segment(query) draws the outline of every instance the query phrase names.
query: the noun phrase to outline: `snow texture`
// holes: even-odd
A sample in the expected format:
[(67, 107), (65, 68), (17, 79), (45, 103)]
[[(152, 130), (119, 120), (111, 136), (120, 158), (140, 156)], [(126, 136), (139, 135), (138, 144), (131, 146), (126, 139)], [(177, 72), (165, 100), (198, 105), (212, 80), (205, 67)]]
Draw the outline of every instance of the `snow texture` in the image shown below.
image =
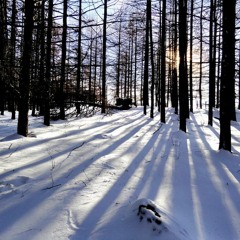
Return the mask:
[(166, 124), (159, 123), (160, 116), (156, 112), (154, 120), (142, 114), (143, 109), (139, 107), (124, 111), (117, 111), (107, 116), (99, 114), (87, 119), (73, 118), (66, 120), (53, 121), (49, 127), (44, 126), (42, 117), (29, 117), (29, 137), (25, 138), (16, 134), (17, 120), (11, 120), (11, 115), (7, 112), (0, 119), (0, 240), (7, 240), (137, 240), (160, 239), (169, 240), (240, 240), (240, 124), (240, 113), (237, 112), (238, 122), (232, 122), (232, 153), (218, 149), (219, 139), (219, 121), (215, 117), (213, 127), (207, 125), (207, 113), (203, 110), (196, 109), (187, 122), (187, 134), (179, 130), (178, 116), (174, 114), (172, 109), (167, 109)]

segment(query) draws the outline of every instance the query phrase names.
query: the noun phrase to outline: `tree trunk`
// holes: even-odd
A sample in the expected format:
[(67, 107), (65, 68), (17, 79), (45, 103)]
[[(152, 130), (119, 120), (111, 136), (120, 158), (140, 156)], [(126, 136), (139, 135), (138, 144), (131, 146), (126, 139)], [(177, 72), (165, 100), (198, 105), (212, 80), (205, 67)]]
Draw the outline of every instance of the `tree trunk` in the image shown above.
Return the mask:
[(220, 90), (220, 140), (219, 149), (223, 149), (231, 151), (231, 123), (232, 111), (231, 113), (232, 105), (231, 107), (232, 102), (229, 99), (233, 93), (232, 88), (234, 84), (235, 70), (235, 12), (236, 2), (237, 1), (233, 0), (229, 2), (223, 0), (223, 38), (222, 61), (221, 85)]
[(135, 19), (136, 24), (135, 33), (135, 46), (134, 61), (135, 62), (134, 67), (134, 103), (136, 107), (137, 105), (137, 42), (138, 38), (137, 40), (138, 33), (137, 26), (137, 22)]
[(204, 5), (203, 0), (201, 2), (200, 22), (200, 64), (199, 69), (200, 67), (199, 80), (199, 106), (201, 110), (202, 108), (202, 69), (203, 69), (202, 65), (203, 59), (202, 61), (203, 57), (203, 26), (202, 22), (203, 16), (203, 7)]
[(16, 59), (15, 55), (16, 49), (16, 11), (16, 0), (13, 0), (12, 3), (12, 13), (11, 34), (11, 73), (11, 107), (12, 117), (10, 118), (15, 119), (16, 117), (15, 109), (16, 93), (16, 88), (15, 90), (16, 84), (15, 69), (16, 63)]
[[(216, 108), (219, 108), (220, 106), (220, 83), (221, 67), (221, 48), (219, 45), (218, 49), (218, 53), (217, 56), (218, 54), (217, 65), (217, 80), (216, 84), (217, 86), (215, 87), (217, 88), (216, 95)], [(220, 18), (220, 22), (215, 24), (215, 37), (217, 37), (217, 25), (220, 24), (218, 25), (222, 26), (222, 18)], [(222, 37), (221, 32), (219, 32), (218, 37), (218, 44), (221, 45), (220, 43), (222, 42)], [(218, 10), (221, 11), (221, 10), (222, 9)], [(217, 19), (216, 20), (217, 22)]]
[(117, 66), (117, 70), (116, 85), (116, 98), (119, 98), (120, 96), (120, 71), (121, 55), (121, 32), (122, 24), (120, 19), (120, 23), (118, 35), (118, 53), (117, 58), (118, 56), (117, 63), (118, 61)]
[(180, 130), (186, 132), (186, 120), (189, 116), (188, 91), (188, 87), (187, 66), (187, 0), (180, 0), (179, 3), (179, 55), (180, 59), (179, 68), (179, 91), (180, 113)]
[(18, 122), (17, 133), (26, 137), (28, 134), (28, 117), (29, 103), (30, 81), (30, 73), (32, 42), (33, 20), (34, 6), (34, 2), (31, 0), (26, 0), (25, 3), (25, 13), (24, 34), (23, 54), (22, 58), (21, 75), (19, 86), (20, 95), (19, 104), (19, 115)]
[(215, 47), (213, 43), (214, 36), (212, 35), (214, 34), (213, 27), (215, 16), (214, 18), (215, 12), (215, 7), (214, 2), (215, 1), (211, 0), (210, 5), (210, 23), (209, 30), (210, 34), (209, 43), (209, 104), (208, 119), (208, 123), (211, 127), (213, 123), (213, 108), (215, 105), (215, 55), (214, 57), (215, 51), (214, 49)]
[(166, 91), (166, 0), (163, 0), (162, 11), (162, 23), (161, 42), (161, 104), (160, 110), (161, 112), (161, 122), (164, 123), (165, 123), (165, 116), (166, 98), (165, 99)]
[(172, 98), (171, 96), (172, 102), (172, 106), (173, 106), (175, 110), (175, 114), (178, 114), (178, 87), (177, 70), (177, 0), (175, 0), (174, 3), (174, 19), (173, 39), (173, 62), (172, 79), (172, 94), (171, 92)]
[(89, 90), (88, 95), (88, 101), (91, 102), (92, 100), (92, 64), (93, 46), (92, 31), (91, 29), (91, 35), (90, 46), (89, 65), (89, 82), (88, 86)]
[[(238, 108), (240, 111), (240, 65), (239, 64), (238, 75), (238, 86), (239, 84), (238, 89)], [(240, 49), (239, 47), (239, 57), (238, 55), (239, 59), (239, 62), (240, 64)]]
[(80, 113), (80, 86), (81, 78), (82, 72), (81, 74), (82, 64), (82, 51), (81, 47), (82, 37), (82, 0), (79, 0), (79, 11), (78, 28), (78, 42), (77, 59), (77, 71), (76, 88), (76, 107), (77, 115), (81, 114)]
[(95, 42), (95, 46), (94, 61), (95, 65), (94, 70), (94, 104), (95, 104), (97, 99), (96, 98), (96, 94), (97, 90), (96, 92), (97, 78), (97, 67), (98, 51), (98, 40), (96, 36)]
[(190, 92), (190, 112), (193, 112), (193, 20), (194, 4), (194, 0), (191, 0), (191, 6), (190, 23), (190, 59), (189, 72), (189, 76)]
[(150, 42), (151, 58), (151, 65), (152, 73), (151, 80), (152, 78), (151, 83), (151, 104), (150, 117), (153, 118), (154, 118), (154, 96), (155, 80), (155, 71), (154, 60), (153, 43), (153, 39), (152, 22), (152, 15), (151, 4), (151, 0), (150, 3), (150, 14), (149, 19), (150, 27), (149, 31), (150, 29)]
[(145, 49), (144, 66), (144, 75), (143, 92), (143, 98), (144, 112), (145, 116), (147, 112), (147, 107), (149, 104), (149, 95), (148, 91), (149, 91), (148, 83), (149, 71), (148, 73), (149, 67), (149, 28), (150, 20), (151, 4), (151, 0), (147, 0), (146, 20), (146, 24), (145, 37)]
[(102, 78), (102, 106), (101, 113), (106, 113), (106, 44), (107, 38), (106, 34), (107, 20), (107, 0), (104, 0), (104, 11), (103, 28), (103, 61)]
[[(41, 27), (40, 35), (41, 33), (40, 40), (40, 45), (41, 43), (40, 50), (40, 68), (39, 85), (39, 89), (40, 89), (38, 98), (40, 107), (40, 111), (39, 113), (40, 115), (44, 115), (45, 113), (45, 96), (46, 92), (45, 88), (45, 84), (46, 78), (45, 80), (46, 67), (45, 69), (46, 63), (46, 56), (45, 51), (46, 47), (49, 47), (48, 45), (46, 46), (45, 39), (45, 35), (46, 31), (45, 26), (45, 1), (42, 1), (41, 12), (41, 22), (40, 29)], [(49, 22), (49, 19), (48, 20)]]
[(4, 66), (6, 54), (7, 40), (6, 24), (7, 18), (6, 20), (7, 8), (7, 4), (6, 0), (1, 0), (0, 3), (0, 87), (1, 91), (0, 98), (0, 114), (3, 115), (4, 115), (5, 88), (4, 70)]
[(66, 50), (67, 32), (67, 6), (68, 0), (64, 0), (63, 5), (63, 24), (62, 43), (62, 48), (61, 67), (61, 72), (60, 91), (60, 119), (64, 120), (65, 118), (65, 91), (64, 87), (66, 79)]
[(45, 105), (44, 120), (44, 124), (47, 126), (51, 125), (50, 124), (50, 104), (49, 106), (50, 98), (50, 89), (51, 73), (51, 46), (52, 36), (53, 12), (53, 0), (49, 0), (48, 17), (47, 39), (47, 45), (46, 64), (46, 70), (45, 89), (45, 94), (44, 92), (45, 98)]

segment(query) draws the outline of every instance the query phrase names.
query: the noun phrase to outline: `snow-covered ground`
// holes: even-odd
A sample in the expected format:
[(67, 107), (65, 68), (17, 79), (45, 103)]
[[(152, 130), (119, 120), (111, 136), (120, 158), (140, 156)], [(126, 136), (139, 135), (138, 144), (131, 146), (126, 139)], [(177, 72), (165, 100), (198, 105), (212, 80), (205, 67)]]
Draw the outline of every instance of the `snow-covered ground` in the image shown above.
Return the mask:
[(146, 240), (150, 239), (179, 240), (240, 240), (240, 115), (238, 111), (238, 121), (232, 124), (232, 153), (218, 150), (219, 136), (219, 121), (214, 118), (214, 127), (207, 126), (207, 116), (205, 110), (196, 110), (188, 121), (186, 134), (180, 131), (178, 119), (171, 109), (167, 110), (167, 124), (159, 123), (159, 113), (152, 119), (143, 115), (141, 107), (125, 111), (119, 111), (106, 116), (100, 114), (84, 119), (72, 118), (65, 121), (52, 121), (50, 127), (43, 126), (41, 117), (30, 117), (29, 128), (31, 137), (25, 138), (16, 134), (17, 120), (10, 120), (10, 112), (0, 118), (0, 240), (68, 240)]

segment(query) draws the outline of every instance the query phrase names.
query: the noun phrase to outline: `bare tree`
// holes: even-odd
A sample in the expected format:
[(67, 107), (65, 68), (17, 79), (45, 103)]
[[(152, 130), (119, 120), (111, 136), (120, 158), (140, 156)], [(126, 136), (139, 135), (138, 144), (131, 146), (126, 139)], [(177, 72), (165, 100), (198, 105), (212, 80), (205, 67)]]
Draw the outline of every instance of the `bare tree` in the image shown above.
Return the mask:
[(16, 98), (16, 88), (15, 90), (16, 84), (16, 74), (15, 72), (16, 58), (15, 54), (16, 50), (16, 0), (13, 0), (12, 3), (12, 11), (11, 16), (12, 20), (11, 25), (11, 45), (10, 50), (11, 48), (10, 54), (10, 58), (11, 74), (10, 79), (11, 77), (10, 84), (10, 107), (12, 114), (12, 119), (15, 119), (16, 117), (16, 112), (15, 114), (16, 108), (16, 102), (15, 104)]
[(24, 34), (24, 38), (22, 62), (21, 71), (21, 77), (20, 81), (19, 86), (20, 95), (18, 109), (19, 107), (19, 115), (18, 122), (17, 133), (26, 137), (28, 134), (28, 119), (29, 103), (30, 81), (30, 67), (31, 63), (32, 41), (33, 24), (34, 6), (34, 1), (30, 0), (26, 0), (25, 3), (25, 13)]
[(166, 58), (166, 0), (163, 0), (162, 8), (162, 12), (161, 33), (161, 109), (160, 107), (161, 115), (161, 122), (165, 123), (165, 116), (166, 98)]
[(190, 94), (190, 112), (193, 112), (193, 23), (194, 5), (194, 0), (191, 0), (190, 11), (190, 38), (189, 42), (190, 48), (190, 52), (189, 69), (189, 76)]
[(61, 72), (60, 91), (60, 119), (65, 119), (65, 99), (64, 86), (66, 79), (66, 53), (67, 35), (67, 16), (68, 0), (64, 0), (63, 3), (63, 23), (62, 42), (62, 48), (61, 67)]
[(52, 43), (52, 33), (53, 15), (53, 0), (49, 0), (48, 14), (48, 18), (47, 37), (47, 44), (46, 63), (46, 78), (44, 83), (45, 89), (44, 87), (45, 93), (44, 91), (45, 99), (45, 105), (44, 120), (44, 124), (47, 126), (51, 125), (50, 124), (50, 91), (51, 73), (51, 53), (52, 47), (51, 49)]
[(233, 0), (229, 2), (223, 0), (223, 38), (222, 61), (221, 83), (220, 90), (220, 138), (219, 149), (223, 149), (231, 151), (231, 125), (232, 111), (231, 113), (232, 107), (232, 102), (228, 100), (234, 94), (232, 86), (234, 86), (235, 70), (235, 16), (236, 0)]
[(76, 91), (76, 106), (77, 114), (80, 114), (80, 84), (82, 76), (82, 49), (81, 45), (82, 41), (82, 0), (79, 0), (79, 4), (78, 27), (78, 39), (77, 56), (77, 68)]
[(147, 0), (146, 15), (146, 22), (145, 41), (145, 47), (144, 66), (144, 74), (143, 93), (143, 97), (144, 113), (146, 116), (147, 111), (147, 107), (149, 104), (149, 86), (148, 82), (149, 74), (149, 37), (149, 30), (151, 14), (151, 0)]
[(209, 30), (210, 34), (209, 41), (209, 103), (208, 120), (208, 124), (212, 126), (213, 122), (213, 108), (215, 105), (215, 54), (214, 37), (214, 33), (213, 28), (214, 30), (215, 13), (216, 5), (214, 4), (214, 0), (211, 0), (210, 3), (210, 19), (209, 24), (210, 22)]
[(7, 27), (6, 22), (7, 24), (7, 1), (5, 0), (1, 0), (3, 1), (0, 1), (0, 42), (0, 87), (1, 91), (0, 98), (0, 109), (1, 115), (4, 115), (4, 110), (5, 92), (5, 88), (4, 71), (4, 67), (6, 59), (7, 38), (7, 30), (6, 32)]
[(106, 112), (106, 50), (107, 50), (106, 46), (107, 38), (106, 34), (107, 22), (107, 0), (104, 0), (104, 11), (103, 28), (103, 55), (102, 78), (102, 107), (101, 112), (104, 113)]
[(150, 3), (150, 30), (149, 28), (150, 34), (150, 44), (151, 60), (151, 71), (152, 69), (151, 78), (151, 102), (150, 117), (153, 118), (154, 118), (154, 96), (155, 80), (155, 71), (154, 58), (153, 41), (152, 18), (152, 13), (151, 0)]
[(179, 67), (179, 91), (180, 113), (180, 130), (186, 132), (186, 120), (189, 116), (188, 91), (188, 86), (187, 65), (187, 0), (180, 0), (179, 3), (179, 56), (180, 60)]

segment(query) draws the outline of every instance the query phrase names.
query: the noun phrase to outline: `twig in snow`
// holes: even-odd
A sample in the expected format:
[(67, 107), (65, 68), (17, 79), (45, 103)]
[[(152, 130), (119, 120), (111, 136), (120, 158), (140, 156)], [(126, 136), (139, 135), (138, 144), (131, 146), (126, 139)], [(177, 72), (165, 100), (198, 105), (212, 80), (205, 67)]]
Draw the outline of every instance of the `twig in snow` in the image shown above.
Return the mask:
[(160, 125), (158, 129), (153, 132), (153, 135), (160, 130), (163, 125), (161, 122)]
[(69, 158), (72, 152), (77, 149), (81, 147), (86, 143), (84, 142), (78, 146), (74, 147), (68, 154), (66, 158), (61, 162), (59, 164), (57, 167), (58, 168), (60, 168), (64, 161)]
[(73, 148), (69, 153), (65, 160), (68, 159), (73, 151), (81, 147), (86, 143), (84, 141), (82, 144)]
[(83, 170), (83, 172), (85, 175), (88, 181), (90, 182), (92, 180), (90, 180), (85, 172), (85, 170)]
[[(14, 150), (13, 149), (13, 153), (12, 151), (7, 158), (9, 158), (18, 150), (19, 146)], [(9, 147), (9, 149), (10, 149), (10, 148)]]
[(54, 185), (50, 187), (43, 188), (42, 190), (48, 190), (62, 185), (60, 184), (56, 184), (58, 185)]

